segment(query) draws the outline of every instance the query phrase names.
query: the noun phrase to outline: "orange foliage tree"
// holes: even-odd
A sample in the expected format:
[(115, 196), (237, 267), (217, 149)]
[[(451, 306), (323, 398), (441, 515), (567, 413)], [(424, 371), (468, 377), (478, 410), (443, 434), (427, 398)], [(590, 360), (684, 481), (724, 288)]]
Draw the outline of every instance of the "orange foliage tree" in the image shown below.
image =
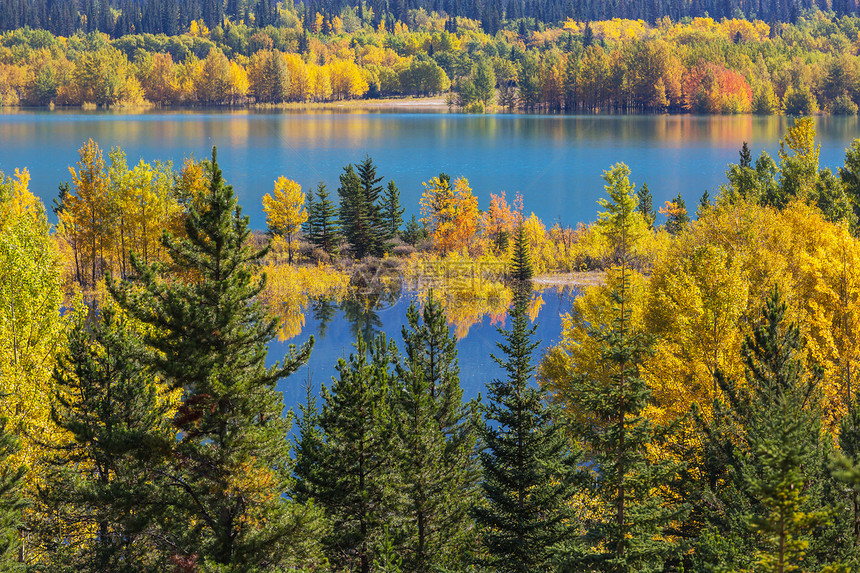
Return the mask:
[(424, 183), (425, 190), (420, 200), (422, 219), (429, 230), (436, 249), (442, 252), (446, 252), (471, 247), (478, 225), (479, 216), (477, 199), (472, 192), (467, 179), (459, 177), (451, 188), (449, 177), (442, 175)]

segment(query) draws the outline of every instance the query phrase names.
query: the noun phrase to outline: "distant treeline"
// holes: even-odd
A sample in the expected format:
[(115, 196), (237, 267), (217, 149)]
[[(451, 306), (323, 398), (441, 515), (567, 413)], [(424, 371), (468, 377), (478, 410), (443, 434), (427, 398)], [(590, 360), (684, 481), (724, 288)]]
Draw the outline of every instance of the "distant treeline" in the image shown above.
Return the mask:
[(0, 105), (222, 105), (267, 104), (437, 94), (450, 90), (449, 103), (476, 112), (495, 105), (509, 109), (561, 111), (807, 114), (820, 110), (840, 114), (855, 114), (860, 97), (860, 63), (854, 53), (860, 22), (854, 15), (838, 18), (814, 11), (794, 24), (768, 24), (760, 20), (698, 18), (676, 22), (666, 19), (653, 26), (639, 20), (565, 21), (562, 26), (533, 29), (522, 20), (522, 29), (485, 33), (479, 21), (411, 10), (407, 23), (386, 19), (376, 28), (369, 9), (361, 14), (347, 8), (339, 16), (320, 13), (304, 25), (294, 13), (290, 26), (258, 28), (228, 22), (212, 29), (195, 19), (181, 35), (139, 34), (113, 39), (99, 32), (62, 37), (42, 30), (22, 29), (0, 35)]
[(307, 21), (317, 12), (330, 16), (340, 15), (345, 9), (370, 17), (375, 28), (384, 21), (408, 21), (410, 11), (421, 10), (480, 21), (484, 30), (494, 35), (500, 29), (516, 30), (525, 18), (533, 23), (557, 24), (569, 19), (586, 21), (616, 18), (641, 19), (652, 23), (665, 16), (676, 20), (688, 17), (755, 18), (770, 22), (795, 22), (806, 11), (817, 9), (832, 11), (837, 15), (855, 15), (858, 7), (856, 0), (694, 0), (505, 0), (308, 0), (302, 2), (267, 0), (1, 0), (0, 5), (0, 31), (8, 31), (27, 26), (65, 36), (98, 31), (117, 37), (129, 34), (149, 33), (175, 35), (188, 28), (192, 21), (200, 20), (209, 28), (222, 27), (228, 22), (243, 23), (256, 29), (287, 25), (297, 15)]

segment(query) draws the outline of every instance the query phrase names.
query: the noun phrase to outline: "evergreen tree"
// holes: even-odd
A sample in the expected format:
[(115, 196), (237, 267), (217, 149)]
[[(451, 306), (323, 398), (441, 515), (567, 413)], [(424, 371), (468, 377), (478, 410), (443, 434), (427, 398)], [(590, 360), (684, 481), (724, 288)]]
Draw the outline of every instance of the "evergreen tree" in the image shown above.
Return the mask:
[(593, 488), (602, 506), (598, 517), (588, 528), (584, 541), (590, 549), (570, 548), (562, 566), (563, 571), (595, 570), (618, 572), (660, 571), (677, 544), (666, 532), (671, 524), (683, 516), (685, 509), (664, 496), (669, 484), (681, 468), (674, 461), (652, 458), (649, 450), (662, 444), (670, 429), (656, 425), (647, 417), (646, 410), (651, 400), (651, 390), (640, 375), (641, 362), (651, 353), (651, 339), (633, 328), (630, 292), (632, 248), (637, 237), (632, 188), (626, 180), (627, 168), (621, 163), (605, 174), (609, 198), (600, 202), (607, 211), (600, 214), (600, 220), (613, 240), (618, 263), (610, 272), (607, 280), (611, 290), (611, 320), (605, 326), (591, 325), (590, 335), (601, 345), (597, 365), (593, 372), (577, 376), (572, 382), (571, 401), (577, 411), (586, 414), (575, 421), (573, 430), (576, 440), (583, 445), (589, 463), (599, 470), (593, 474)]
[(739, 152), (740, 157), (739, 166), (742, 168), (751, 167), (752, 163), (752, 159), (751, 152), (749, 148), (748, 143), (744, 140), (742, 148)]
[(648, 225), (649, 229), (653, 229), (656, 218), (656, 213), (653, 207), (653, 197), (648, 187), (647, 183), (643, 183), (642, 187), (636, 192), (637, 194), (638, 202), (636, 210), (644, 217)]
[(322, 249), (329, 255), (332, 262), (339, 249), (339, 245), (341, 241), (340, 228), (337, 222), (337, 210), (334, 204), (329, 198), (329, 194), (324, 183), (320, 182), (317, 188), (317, 201), (314, 206), (314, 211), (309, 218), (313, 227), (309, 240), (313, 245)]
[(403, 241), (410, 245), (415, 246), (427, 237), (427, 230), (418, 221), (415, 215), (413, 214), (407, 223), (401, 237)]
[[(742, 357), (745, 368), (745, 385), (741, 387), (718, 372), (717, 380), (726, 400), (724, 410), (728, 413), (735, 429), (731, 457), (736, 475), (742, 477), (749, 502), (743, 523), (755, 536), (748, 555), (737, 556), (740, 562), (762, 571), (788, 571), (807, 566), (830, 564), (838, 572), (841, 551), (834, 551), (834, 543), (840, 536), (826, 527), (836, 516), (826, 498), (827, 479), (824, 468), (828, 454), (821, 442), (820, 371), (806, 369), (802, 361), (803, 342), (796, 324), (785, 324), (786, 307), (777, 288), (773, 288), (763, 310), (763, 321), (745, 341), (742, 347)], [(730, 537), (733, 531), (720, 532)]]
[(317, 210), (318, 206), (315, 200), (313, 191), (309, 191), (306, 195), (304, 206), (308, 216), (304, 223), (302, 223), (301, 229), (306, 239), (310, 241), (315, 234), (315, 222), (318, 218)]
[(672, 200), (667, 211), (666, 229), (671, 235), (676, 235), (682, 232), (690, 223), (690, 218), (687, 211), (686, 204), (679, 192), (675, 199)]
[(355, 258), (360, 259), (375, 252), (375, 237), (373, 227), (373, 215), (366, 200), (366, 196), (362, 187), (362, 181), (351, 164), (344, 168), (344, 172), (340, 177), (340, 186), (337, 191), (340, 198), (339, 221), (345, 238), (352, 248)]
[(60, 357), (54, 371), (55, 390), (52, 417), (57, 426), (68, 433), (70, 439), (54, 448), (45, 461), (51, 469), (42, 501), (55, 519), (45, 520), (54, 527), (44, 533), (56, 544), (50, 546), (53, 570), (120, 571), (161, 571), (167, 566), (165, 555), (156, 551), (154, 530), (157, 520), (153, 512), (160, 502), (161, 473), (168, 458), (174, 438), (168, 411), (168, 402), (146, 362), (143, 344), (126, 322), (109, 309), (104, 309), (90, 329), (82, 319), (70, 334), (67, 349)]
[(388, 184), (385, 198), (384, 209), (384, 217), (386, 224), (386, 230), (388, 238), (394, 238), (399, 232), (400, 227), (403, 223), (402, 216), (405, 210), (400, 203), (400, 192), (392, 179)]
[(512, 279), (519, 282), (526, 282), (531, 280), (533, 276), (533, 268), (530, 254), (528, 238), (525, 235), (525, 230), (521, 219), (517, 228), (516, 234), (510, 274)]
[[(164, 266), (148, 266), (133, 258), (134, 284), (109, 282), (109, 291), (129, 314), (152, 327), (145, 340), (154, 352), (148, 354), (155, 372), (184, 395), (173, 424), (179, 433), (170, 476), (171, 505), (186, 519), (170, 532), (172, 542), (188, 559), (195, 555), (201, 567), (251, 571), (287, 566), (296, 553), (306, 548), (308, 530), (294, 505), (281, 496), (288, 486), (291, 465), (287, 438), (290, 422), (283, 414), (282, 396), (273, 389), (278, 380), (294, 371), (309, 358), (312, 341), (297, 351), (293, 346), (283, 362), (266, 367), (267, 343), (277, 335), (277, 320), (268, 318), (257, 298), (265, 281), (252, 279), (252, 270), (266, 252), (249, 248), (248, 218), (242, 216), (231, 187), (224, 183), (214, 150), (209, 169), (209, 187), (200, 198), (200, 207), (190, 206), (185, 223), (186, 239), (165, 234), (162, 242), (171, 260), (171, 275), (166, 277)], [(176, 275), (195, 277), (188, 282), (174, 280)]]
[(23, 526), (22, 512), (31, 505), (30, 501), (24, 496), (22, 491), (26, 474), (26, 468), (13, 462), (13, 456), (19, 452), (19, 446), (16, 437), (7, 430), (5, 418), (0, 418), (0, 570), (10, 573), (27, 570), (27, 566), (19, 560), (19, 553), (22, 544), (21, 533)]
[[(505, 357), (492, 356), (508, 375), (506, 380), (494, 380), (488, 384), (490, 402), (484, 407), (486, 423), (481, 431), (486, 448), (481, 454), (483, 473), (483, 500), (473, 510), (486, 553), (486, 564), (500, 572), (536, 572), (552, 570), (555, 547), (569, 540), (574, 532), (574, 517), (570, 502), (576, 491), (578, 452), (573, 452), (561, 426), (554, 422), (552, 409), (547, 406), (542, 391), (530, 383), (533, 372), (532, 353), (539, 344), (534, 338), (536, 327), (528, 325), (528, 303), (530, 290), (527, 283), (518, 283), (514, 298), (511, 330), (501, 331), (505, 341), (498, 344)], [(516, 267), (529, 267), (526, 260), (516, 260)]]
[(323, 408), (318, 418), (312, 403), (304, 409), (302, 436), (296, 468), (298, 478), (297, 491), (323, 508), (332, 527), (324, 540), (328, 557), (334, 566), (364, 573), (369, 573), (374, 562), (375, 549), (383, 533), (383, 524), (395, 529), (399, 525), (390, 508), (397, 489), (393, 479), (397, 472), (392, 467), (396, 445), (392, 440), (392, 427), (390, 398), (392, 381), (390, 366), (394, 350), (381, 334), (368, 345), (362, 336), (357, 338), (356, 351), (346, 359), (340, 359), (337, 366), (338, 375), (331, 388), (322, 387)]
[(461, 561), (472, 544), (468, 511), (475, 501), (477, 474), (474, 458), (476, 439), (474, 425), (468, 416), (468, 409), (463, 406), (455, 337), (451, 335), (441, 306), (431, 291), (421, 314), (412, 303), (407, 312), (407, 325), (402, 329), (405, 353), (397, 367), (399, 382), (398, 411), (401, 451), (400, 456), (401, 480), (406, 486), (406, 537), (403, 547), (408, 571), (427, 572), (439, 567), (450, 570), (461, 570), (465, 564)]
[(383, 176), (377, 176), (376, 167), (368, 155), (356, 168), (360, 180), (367, 219), (368, 241), (368, 251), (375, 256), (380, 256), (391, 248), (386, 242), (389, 238), (388, 227), (383, 206), (383, 188), (379, 183), (383, 180)]
[(706, 189), (702, 195), (699, 201), (697, 208), (697, 218), (701, 218), (712, 206), (709, 193)]

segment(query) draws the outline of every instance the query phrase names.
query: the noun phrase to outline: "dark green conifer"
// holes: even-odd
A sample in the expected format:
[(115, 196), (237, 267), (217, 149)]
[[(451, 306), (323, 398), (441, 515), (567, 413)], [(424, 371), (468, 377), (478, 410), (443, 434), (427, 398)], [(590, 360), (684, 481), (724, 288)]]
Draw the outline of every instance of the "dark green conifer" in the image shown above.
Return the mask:
[(697, 218), (701, 218), (712, 206), (709, 193), (706, 189), (700, 198), (699, 203), (697, 209)]
[(341, 240), (341, 230), (337, 221), (337, 209), (334, 204), (329, 198), (325, 183), (319, 182), (317, 189), (317, 195), (318, 201), (315, 202), (313, 213), (309, 217), (312, 227), (309, 240), (312, 244), (327, 253), (332, 261), (338, 253)]
[(651, 401), (651, 390), (640, 375), (641, 362), (651, 353), (651, 339), (633, 328), (630, 295), (632, 248), (636, 241), (633, 190), (627, 178), (629, 170), (624, 164), (618, 164), (604, 174), (609, 199), (602, 199), (599, 204), (608, 210), (600, 214), (600, 223), (613, 242), (617, 264), (606, 277), (611, 290), (610, 320), (604, 325), (590, 325), (590, 336), (600, 344), (597, 366), (592, 372), (578, 375), (571, 381), (570, 401), (582, 416), (577, 417), (572, 428), (575, 440), (583, 446), (588, 463), (594, 468), (592, 489), (602, 507), (588, 527), (581, 547), (568, 547), (562, 571), (604, 571), (622, 573), (645, 571), (660, 571), (677, 544), (668, 533), (669, 527), (683, 516), (685, 509), (667, 497), (668, 486), (680, 469), (678, 464), (666, 459), (653, 459), (653, 447), (663, 444), (670, 429), (653, 424), (646, 413)]
[(406, 484), (404, 522), (405, 539), (403, 549), (408, 571), (427, 572), (440, 567), (450, 570), (460, 570), (465, 566), (463, 559), (475, 543), (470, 534), (469, 510), (474, 503), (478, 475), (474, 457), (476, 438), (474, 426), (462, 401), (456, 345), (456, 337), (452, 336), (440, 304), (431, 291), (421, 314), (412, 303), (407, 312), (407, 326), (403, 327), (404, 354), (397, 367), (399, 395), (397, 401), (401, 450), (400, 455), (401, 481)]
[(311, 191), (306, 194), (305, 205), (305, 209), (308, 215), (308, 217), (301, 227), (303, 234), (308, 241), (314, 234), (315, 228), (314, 223), (317, 216), (316, 212), (317, 210), (317, 204), (315, 200), (313, 191)]
[[(716, 571), (749, 569), (766, 571), (813, 570), (843, 571), (842, 564), (855, 550), (845, 539), (852, 536), (852, 514), (827, 468), (832, 458), (831, 446), (821, 436), (820, 372), (815, 368), (807, 368), (803, 359), (803, 342), (796, 324), (785, 325), (786, 306), (775, 288), (763, 309), (763, 320), (742, 345), (742, 360), (746, 370), (744, 384), (739, 384), (718, 371), (715, 378), (722, 396), (714, 402), (712, 421), (706, 425), (706, 456), (713, 461), (705, 473), (705, 499), (709, 500), (704, 515), (707, 526), (698, 539), (694, 567), (703, 571)], [(850, 417), (843, 422), (845, 446), (853, 442)]]
[(337, 363), (338, 376), (331, 387), (322, 386), (323, 411), (317, 416), (311, 403), (304, 409), (302, 445), (296, 467), (298, 481), (296, 486), (301, 495), (311, 499), (324, 510), (331, 526), (324, 542), (328, 558), (336, 567), (363, 573), (369, 573), (375, 560), (375, 550), (384, 532), (384, 524), (395, 530), (399, 525), (399, 519), (392, 510), (397, 489), (393, 464), (396, 446), (393, 442), (390, 396), (392, 381), (390, 366), (395, 351), (387, 342), (383, 334), (367, 345), (363, 337), (357, 337), (356, 352)]
[(387, 242), (389, 238), (388, 227), (383, 202), (383, 188), (379, 183), (383, 180), (383, 176), (377, 176), (376, 168), (371, 157), (367, 156), (356, 168), (361, 184), (367, 220), (368, 238), (368, 252), (375, 256), (380, 256), (391, 248)]
[(168, 566), (166, 556), (157, 546), (156, 524), (161, 521), (161, 500), (162, 475), (174, 440), (167, 400), (157, 383), (138, 335), (110, 309), (104, 309), (91, 327), (82, 319), (70, 333), (67, 348), (59, 358), (53, 374), (55, 385), (52, 418), (58, 427), (69, 433), (70, 441), (54, 448), (45, 460), (50, 470), (42, 501), (54, 517), (43, 522), (51, 526), (42, 534), (51, 539), (52, 569), (114, 572), (159, 571)]
[(410, 245), (415, 246), (427, 237), (427, 232), (423, 225), (421, 225), (413, 214), (407, 223), (401, 237), (403, 241)]
[(670, 234), (675, 235), (679, 234), (687, 227), (690, 222), (690, 218), (687, 211), (686, 204), (679, 192), (675, 199), (672, 200), (672, 208), (667, 216), (666, 229)]
[(8, 573), (28, 571), (27, 565), (19, 560), (19, 553), (22, 548), (22, 532), (24, 528), (22, 514), (32, 503), (22, 493), (27, 468), (12, 462), (12, 458), (19, 450), (18, 442), (15, 436), (7, 430), (5, 418), (0, 418), (0, 570)]
[(385, 240), (385, 227), (380, 207), (377, 203), (382, 190), (378, 184), (381, 178), (377, 177), (371, 159), (367, 158), (358, 168), (358, 174), (351, 164), (344, 168), (344, 172), (340, 177), (341, 185), (338, 191), (340, 198), (339, 221), (345, 237), (352, 247), (355, 257), (360, 259), (368, 255), (381, 256), (387, 247)]
[(643, 183), (642, 187), (636, 192), (637, 194), (638, 202), (636, 210), (644, 217), (648, 225), (649, 229), (653, 229), (654, 223), (656, 219), (656, 213), (653, 207), (653, 197), (648, 187), (647, 183)]
[(521, 219), (518, 225), (515, 238), (514, 251), (512, 257), (510, 275), (513, 280), (520, 282), (526, 282), (531, 280), (533, 276), (533, 268), (531, 259), (529, 242), (526, 236), (523, 224)]
[(501, 331), (504, 341), (497, 344), (504, 356), (492, 358), (505, 370), (506, 380), (495, 379), (488, 384), (489, 401), (483, 409), (485, 421), (481, 431), (485, 448), (480, 457), (483, 470), (483, 499), (473, 510), (485, 551), (485, 564), (500, 572), (540, 572), (553, 570), (556, 551), (573, 537), (576, 524), (570, 501), (577, 491), (579, 451), (573, 449), (561, 426), (555, 422), (553, 409), (546, 404), (544, 392), (534, 385), (532, 355), (539, 343), (534, 337), (536, 326), (529, 326), (528, 307), (531, 290), (527, 279), (531, 276), (527, 242), (520, 224), (512, 266), (518, 279), (515, 288), (510, 330)]
[(386, 192), (384, 207), (384, 218), (386, 225), (386, 230), (388, 238), (393, 238), (398, 235), (400, 227), (403, 223), (403, 214), (405, 210), (400, 203), (400, 192), (392, 179), (388, 184)]
[(739, 167), (744, 168), (751, 167), (752, 163), (752, 158), (750, 149), (747, 142), (745, 140), (739, 153), (740, 159), (739, 163)]
[[(291, 464), (287, 437), (291, 421), (283, 413), (282, 396), (275, 391), (275, 384), (308, 360), (312, 341), (298, 351), (292, 346), (283, 363), (266, 366), (267, 344), (276, 336), (278, 321), (267, 316), (257, 297), (266, 279), (253, 280), (254, 269), (266, 252), (249, 248), (248, 218), (242, 215), (231, 186), (224, 184), (213, 147), (209, 187), (200, 200), (201, 208), (190, 207), (185, 224), (186, 239), (165, 234), (162, 240), (174, 272), (167, 276), (164, 266), (149, 266), (133, 258), (134, 284), (109, 282), (110, 293), (129, 314), (152, 327), (145, 340), (154, 352), (149, 353), (152, 367), (171, 387), (183, 390), (183, 397), (174, 422), (178, 434), (170, 480), (171, 505), (185, 520), (170, 532), (171, 542), (185, 559), (195, 555), (199, 567), (237, 571), (254, 571), (288, 566), (296, 553), (306, 547), (308, 528), (297, 521), (296, 507), (281, 495), (287, 490)], [(189, 281), (176, 280), (176, 275), (194, 277)]]
[(483, 409), (486, 422), (481, 433), (486, 448), (481, 454), (483, 473), (483, 500), (472, 509), (486, 553), (485, 564), (499, 572), (544, 572), (552, 570), (556, 547), (570, 540), (577, 526), (570, 502), (577, 489), (579, 453), (573, 451), (562, 427), (554, 421), (553, 410), (546, 404), (543, 392), (532, 383), (532, 354), (539, 344), (534, 338), (535, 327), (528, 324), (528, 286), (519, 284), (514, 299), (511, 330), (502, 331), (504, 342), (497, 343), (504, 357), (492, 356), (506, 372), (506, 379), (488, 383), (489, 401)]

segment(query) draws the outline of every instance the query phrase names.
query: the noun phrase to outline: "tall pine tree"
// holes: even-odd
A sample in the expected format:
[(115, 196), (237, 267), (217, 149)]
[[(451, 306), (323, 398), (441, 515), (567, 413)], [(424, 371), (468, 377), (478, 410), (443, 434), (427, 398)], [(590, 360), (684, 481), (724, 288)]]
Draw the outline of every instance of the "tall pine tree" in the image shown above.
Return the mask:
[(329, 194), (324, 183), (320, 182), (317, 188), (317, 200), (314, 205), (314, 209), (309, 216), (310, 233), (308, 238), (312, 244), (327, 253), (332, 261), (338, 253), (341, 240), (340, 228), (337, 222), (337, 209), (334, 204), (329, 198)]
[(677, 506), (661, 495), (680, 468), (671, 461), (653, 458), (651, 451), (668, 431), (651, 422), (646, 413), (651, 397), (650, 389), (640, 375), (641, 362), (651, 352), (651, 343), (646, 335), (633, 329), (630, 291), (632, 247), (637, 235), (637, 217), (635, 211), (635, 192), (626, 177), (630, 170), (620, 163), (604, 174), (608, 198), (599, 203), (608, 210), (600, 215), (600, 224), (613, 243), (617, 264), (607, 279), (612, 291), (611, 321), (602, 327), (593, 325), (589, 334), (601, 344), (597, 368), (592, 372), (577, 375), (572, 382), (571, 401), (583, 416), (574, 425), (575, 439), (584, 446), (586, 457), (595, 469), (592, 487), (602, 507), (598, 518), (589, 527), (583, 540), (585, 547), (571, 549), (563, 567), (565, 571), (596, 570), (621, 573), (660, 570), (676, 544), (666, 531), (673, 521), (682, 516), (685, 508)]
[[(528, 324), (529, 284), (522, 280), (515, 288), (511, 329), (502, 333), (505, 341), (497, 344), (505, 356), (492, 358), (505, 370), (507, 378), (494, 380), (488, 384), (489, 402), (484, 408), (486, 422), (481, 433), (486, 448), (481, 454), (483, 473), (483, 499), (473, 510), (486, 554), (485, 563), (499, 572), (539, 572), (552, 570), (555, 548), (569, 540), (574, 530), (571, 500), (577, 490), (578, 452), (574, 452), (561, 426), (557, 424), (541, 390), (532, 384), (532, 354), (539, 344), (534, 338), (536, 327)], [(514, 266), (530, 270), (528, 261), (517, 258)]]
[(70, 334), (67, 348), (54, 369), (55, 390), (52, 417), (57, 426), (67, 432), (69, 439), (54, 446), (45, 461), (50, 470), (41, 500), (54, 519), (43, 520), (52, 527), (43, 533), (55, 543), (50, 547), (53, 570), (115, 571), (159, 571), (168, 566), (166, 548), (157, 546), (157, 525), (161, 520), (161, 479), (174, 439), (167, 398), (146, 361), (146, 355), (139, 335), (111, 309), (104, 309), (91, 325), (82, 319)]
[(329, 560), (337, 567), (364, 573), (370, 573), (374, 560), (376, 548), (384, 533), (383, 524), (396, 529), (398, 523), (391, 509), (397, 489), (392, 465), (396, 448), (392, 440), (393, 432), (390, 394), (393, 383), (390, 366), (395, 351), (381, 334), (368, 345), (362, 337), (357, 337), (356, 352), (337, 363), (338, 375), (331, 388), (322, 387), (323, 410), (318, 414), (312, 401), (305, 407), (301, 425), (302, 435), (296, 469), (298, 479), (296, 489), (300, 496), (311, 499), (325, 511), (331, 525), (330, 532), (323, 541)]
[[(297, 508), (281, 495), (288, 489), (291, 464), (287, 439), (290, 423), (283, 413), (282, 396), (275, 391), (275, 384), (308, 360), (312, 341), (297, 351), (293, 346), (283, 362), (266, 367), (267, 344), (276, 336), (278, 321), (267, 316), (257, 299), (266, 279), (253, 280), (253, 270), (266, 252), (249, 248), (250, 230), (230, 186), (224, 183), (213, 147), (208, 189), (188, 212), (185, 223), (186, 239), (165, 234), (162, 242), (170, 258), (172, 272), (168, 277), (165, 266), (147, 266), (137, 259), (132, 260), (136, 276), (133, 282), (109, 283), (110, 294), (129, 314), (152, 327), (146, 338), (152, 367), (171, 387), (182, 390), (182, 402), (174, 421), (180, 439), (176, 442), (170, 478), (173, 508), (186, 518), (182, 526), (171, 531), (173, 544), (188, 558), (194, 556), (204, 568), (252, 571), (289, 565), (299, 548), (307, 541)], [(184, 281), (174, 279), (178, 276), (190, 277)]]
[(408, 571), (427, 572), (439, 567), (449, 570), (462, 570), (465, 564), (463, 560), (475, 547), (470, 531), (471, 522), (468, 513), (475, 500), (478, 475), (475, 457), (475, 425), (462, 401), (456, 345), (456, 338), (452, 336), (440, 304), (431, 291), (421, 314), (412, 303), (407, 312), (408, 327), (403, 327), (404, 354), (397, 367), (398, 379), (397, 409), (400, 449), (399, 453), (401, 480), (405, 487), (404, 530), (406, 534), (402, 547)]

